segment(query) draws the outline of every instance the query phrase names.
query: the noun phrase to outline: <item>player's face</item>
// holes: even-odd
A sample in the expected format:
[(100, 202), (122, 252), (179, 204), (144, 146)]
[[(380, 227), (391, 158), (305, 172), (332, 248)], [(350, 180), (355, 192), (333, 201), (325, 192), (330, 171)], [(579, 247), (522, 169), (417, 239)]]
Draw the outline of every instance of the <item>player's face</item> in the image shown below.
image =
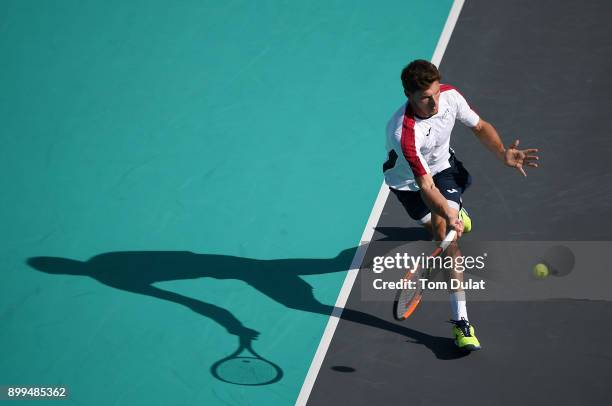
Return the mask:
[(418, 116), (426, 118), (437, 114), (440, 94), (440, 85), (439, 81), (435, 81), (428, 87), (430, 88), (421, 91), (417, 91), (411, 94), (408, 94), (409, 99), (413, 109)]

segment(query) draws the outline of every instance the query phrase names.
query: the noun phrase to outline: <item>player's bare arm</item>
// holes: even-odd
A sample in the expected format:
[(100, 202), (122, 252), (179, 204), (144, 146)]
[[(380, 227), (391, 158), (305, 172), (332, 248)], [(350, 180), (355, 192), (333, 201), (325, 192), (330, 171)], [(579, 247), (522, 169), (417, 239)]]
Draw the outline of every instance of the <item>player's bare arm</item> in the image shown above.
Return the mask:
[(499, 135), (494, 126), (484, 120), (480, 119), (478, 123), (472, 130), (482, 144), (495, 154), (496, 157), (506, 165), (517, 169), (523, 176), (527, 176), (523, 166), (528, 166), (537, 168), (539, 164), (535, 163), (540, 159), (537, 155), (538, 151), (536, 148), (521, 150), (518, 149), (519, 141), (517, 138), (506, 150)]
[(425, 203), (432, 212), (433, 213), (443, 218), (447, 224), (447, 228), (452, 228), (457, 232), (457, 236), (460, 237), (463, 231), (463, 225), (457, 216), (457, 213), (449, 207), (447, 199), (443, 196), (435, 185), (432, 177), (429, 173), (415, 178), (415, 179), (420, 189), (421, 195)]

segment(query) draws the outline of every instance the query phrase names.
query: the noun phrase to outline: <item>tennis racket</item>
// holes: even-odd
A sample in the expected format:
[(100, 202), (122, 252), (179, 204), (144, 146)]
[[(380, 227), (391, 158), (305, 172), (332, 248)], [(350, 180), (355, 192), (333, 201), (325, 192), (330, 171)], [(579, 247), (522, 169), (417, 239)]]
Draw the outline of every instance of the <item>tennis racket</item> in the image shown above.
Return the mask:
[(232, 354), (214, 363), (211, 367), (211, 372), (214, 377), (224, 382), (239, 385), (254, 386), (271, 384), (280, 380), (283, 375), (282, 369), (275, 364), (263, 358), (253, 350), (250, 338), (240, 337), (239, 348)]
[[(421, 300), (423, 293), (422, 283), (416, 283), (411, 290), (408, 286), (398, 289), (394, 303), (394, 317), (398, 320), (402, 321), (407, 319), (416, 309)], [(407, 272), (402, 280), (407, 282), (413, 280), (418, 282), (421, 279), (428, 279), (430, 271), (425, 265), (427, 260), (415, 267), (415, 269)], [(456, 234), (456, 230), (451, 230), (440, 244), (428, 257), (431, 258), (441, 255), (455, 238)]]

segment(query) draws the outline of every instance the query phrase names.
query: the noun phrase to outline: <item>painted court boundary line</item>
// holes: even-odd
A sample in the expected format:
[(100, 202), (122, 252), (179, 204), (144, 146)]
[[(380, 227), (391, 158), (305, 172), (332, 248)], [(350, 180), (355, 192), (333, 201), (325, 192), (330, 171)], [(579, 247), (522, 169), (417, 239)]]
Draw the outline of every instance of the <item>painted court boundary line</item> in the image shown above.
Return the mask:
[[(383, 181), (358, 247), (335, 304), (334, 309), (329, 319), (295, 404), (305, 406), (309, 397), (332, 339), (362, 263), (369, 243), (372, 238), (375, 227), (379, 220), (390, 190)], [(457, 21), (465, 0), (455, 0), (452, 6), (431, 60), (435, 65), (439, 66)]]

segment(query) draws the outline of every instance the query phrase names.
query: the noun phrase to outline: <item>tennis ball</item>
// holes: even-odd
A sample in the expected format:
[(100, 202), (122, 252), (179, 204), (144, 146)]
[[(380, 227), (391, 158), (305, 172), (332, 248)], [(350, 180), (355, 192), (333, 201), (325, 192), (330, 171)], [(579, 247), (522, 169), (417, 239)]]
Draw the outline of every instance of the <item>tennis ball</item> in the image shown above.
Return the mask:
[(548, 267), (544, 264), (542, 263), (538, 263), (538, 264), (534, 266), (533, 271), (534, 276), (539, 279), (543, 279), (547, 277), (549, 275), (549, 271)]

